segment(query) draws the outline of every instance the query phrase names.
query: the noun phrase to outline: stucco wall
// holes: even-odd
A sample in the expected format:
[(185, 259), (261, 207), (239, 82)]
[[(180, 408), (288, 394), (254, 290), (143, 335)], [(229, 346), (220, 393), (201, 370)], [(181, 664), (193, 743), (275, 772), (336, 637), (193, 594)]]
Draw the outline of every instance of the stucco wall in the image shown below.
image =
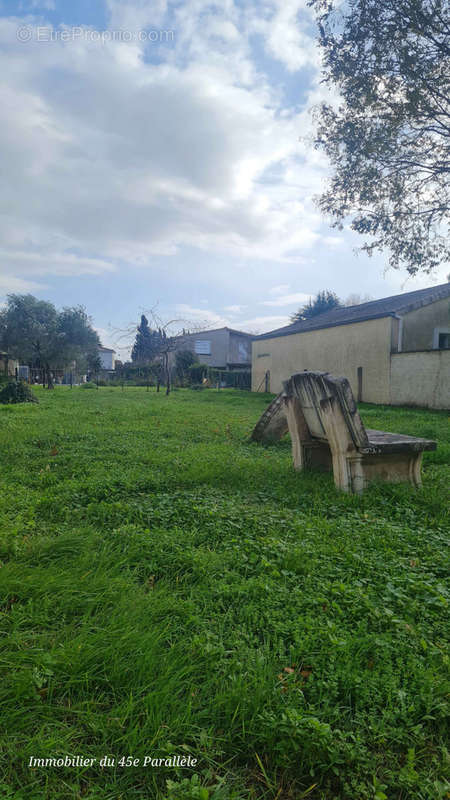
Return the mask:
[(391, 361), (391, 404), (396, 405), (416, 405), (421, 407), (440, 408), (445, 409), (450, 407), (450, 350), (436, 350), (424, 352), (415, 352), (392, 354)]
[(270, 392), (279, 392), (282, 387), (282, 382), (292, 374), (305, 369), (327, 371), (338, 376), (348, 377), (356, 399), (358, 391), (357, 367), (363, 368), (362, 397), (364, 401), (378, 403), (390, 403), (390, 381), (391, 317), (384, 318), (280, 337), (252, 341), (252, 391), (264, 391), (264, 375), (266, 370), (270, 369)]
[(113, 351), (107, 351), (99, 350), (99, 354), (101, 363), (101, 368), (107, 370), (113, 370), (115, 365), (115, 355)]
[(210, 355), (204, 354), (198, 354), (199, 361), (212, 367), (225, 367), (227, 363), (227, 359), (229, 346), (229, 331), (222, 329), (217, 330), (201, 332), (186, 336), (183, 340), (182, 346), (179, 349), (195, 351), (195, 342), (198, 340), (205, 341), (209, 341), (211, 345), (211, 351)]
[[(242, 336), (225, 329), (218, 329), (214, 331), (206, 331), (184, 336), (180, 344), (179, 350), (190, 350), (195, 353), (195, 342), (198, 340), (205, 341), (209, 341), (211, 346), (211, 351), (210, 355), (204, 354), (198, 354), (199, 361), (212, 367), (221, 367), (225, 368), (228, 364), (239, 364), (251, 366), (251, 352), (252, 342), (250, 337)], [(247, 357), (244, 357), (239, 348), (240, 343), (245, 344), (247, 351)]]
[(403, 315), (402, 352), (410, 351), (427, 350), (433, 348), (433, 332), (436, 327), (446, 328), (450, 327), (450, 298), (444, 298)]

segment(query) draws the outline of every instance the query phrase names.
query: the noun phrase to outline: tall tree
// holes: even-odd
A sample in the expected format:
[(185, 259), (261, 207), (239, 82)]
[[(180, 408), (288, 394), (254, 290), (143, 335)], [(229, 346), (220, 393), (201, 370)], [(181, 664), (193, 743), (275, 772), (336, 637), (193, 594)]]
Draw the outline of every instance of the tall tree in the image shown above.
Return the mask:
[(136, 335), (131, 354), (132, 361), (137, 364), (150, 364), (156, 357), (159, 353), (162, 340), (161, 334), (159, 330), (151, 329), (147, 317), (142, 313), (140, 322), (136, 330)]
[(3, 345), (12, 356), (41, 369), (43, 377), (43, 384), (47, 380), (48, 386), (52, 387), (52, 379), (50, 366), (55, 350), (55, 346), (58, 335), (58, 315), (54, 306), (46, 301), (38, 300), (31, 295), (22, 295), (12, 294), (8, 296), (6, 308), (2, 312), (2, 329)]
[(163, 323), (152, 309), (151, 314), (153, 328), (150, 327), (147, 317), (143, 314), (139, 324), (136, 329), (136, 333), (131, 355), (132, 361), (137, 364), (153, 364), (157, 375), (157, 391), (159, 391), (161, 382), (165, 382), (167, 396), (171, 391), (171, 355), (181, 348), (184, 340), (182, 334), (171, 334), (170, 331), (177, 320), (173, 320)]
[(101, 365), (99, 353), (100, 341), (97, 333), (92, 326), (92, 321), (82, 306), (66, 307), (58, 314), (58, 329), (57, 350), (55, 354), (55, 360), (64, 366), (75, 360), (79, 367), (91, 364)]
[(449, 181), (450, 159), (450, 7), (446, 0), (350, 0), (345, 5), (336, 0), (308, 0), (317, 12), (325, 82), (339, 93), (338, 106), (324, 102), (316, 112), (318, 123), (316, 146), (324, 150), (331, 160), (333, 173), (329, 186), (319, 201), (322, 210), (332, 216), (334, 226), (341, 227), (344, 218), (350, 218), (352, 229), (368, 238), (361, 248), (370, 254), (375, 250), (388, 249), (391, 267), (404, 268), (412, 275), (420, 271), (428, 272), (449, 258), (450, 250), (446, 234), (448, 227), (450, 204)]
[(52, 369), (63, 368), (75, 360), (81, 362), (90, 353), (97, 352), (100, 344), (98, 336), (92, 327), (90, 319), (82, 307), (65, 308), (59, 313), (51, 303), (37, 299), (31, 295), (21, 295), (13, 294), (8, 296), (7, 305), (0, 315), (0, 333), (2, 337), (2, 347), (8, 348), (10, 354), (26, 363), (42, 369), (43, 382), (52, 387)]
[(318, 292), (314, 300), (310, 299), (306, 305), (293, 314), (291, 316), (291, 322), (303, 321), (312, 318), (325, 312), (341, 306), (341, 302), (335, 293), (328, 290), (323, 290)]

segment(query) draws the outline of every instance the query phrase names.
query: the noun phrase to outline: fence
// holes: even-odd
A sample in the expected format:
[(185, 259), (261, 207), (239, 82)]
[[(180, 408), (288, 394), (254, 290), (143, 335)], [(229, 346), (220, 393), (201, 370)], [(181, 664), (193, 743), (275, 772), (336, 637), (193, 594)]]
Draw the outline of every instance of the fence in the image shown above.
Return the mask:
[(245, 390), (251, 390), (251, 374), (250, 370), (221, 370), (213, 368), (209, 368), (207, 372), (207, 377), (211, 385), (217, 385), (221, 388), (233, 388)]
[[(124, 387), (129, 386), (140, 386), (146, 387), (155, 386), (157, 382), (157, 377), (153, 371), (147, 368), (135, 368), (129, 371), (125, 370), (109, 371), (103, 370), (97, 375), (87, 376), (76, 371), (51, 370), (52, 379), (54, 384), (74, 386), (90, 381), (101, 386), (107, 385)], [(234, 388), (244, 390), (251, 390), (251, 370), (223, 370), (207, 367), (204, 376), (212, 387), (225, 388)], [(47, 382), (43, 369), (25, 366), (20, 366), (16, 371), (16, 378), (26, 381), (31, 384), (43, 384)], [(187, 378), (183, 380), (177, 377), (173, 369), (171, 379), (173, 387), (189, 385)], [(164, 386), (164, 376), (161, 376), (161, 385)]]

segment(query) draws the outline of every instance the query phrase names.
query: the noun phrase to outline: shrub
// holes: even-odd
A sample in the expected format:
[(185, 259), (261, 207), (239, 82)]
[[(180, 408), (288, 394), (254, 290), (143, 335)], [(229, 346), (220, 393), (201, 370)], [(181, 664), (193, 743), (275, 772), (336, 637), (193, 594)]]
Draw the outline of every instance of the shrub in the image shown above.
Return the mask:
[(192, 383), (201, 383), (203, 379), (207, 374), (208, 370), (208, 365), (200, 363), (201, 364), (194, 364), (190, 366), (188, 371), (189, 373), (190, 379)]
[(95, 383), (91, 381), (89, 382), (83, 383), (80, 388), (85, 389), (96, 389), (97, 387)]
[(13, 404), (29, 402), (39, 403), (28, 384), (23, 382), (9, 381), (0, 392), (0, 404)]
[(198, 366), (199, 362), (197, 355), (188, 350), (180, 350), (175, 353), (175, 369), (178, 380), (182, 382), (190, 377), (190, 368), (193, 366)]

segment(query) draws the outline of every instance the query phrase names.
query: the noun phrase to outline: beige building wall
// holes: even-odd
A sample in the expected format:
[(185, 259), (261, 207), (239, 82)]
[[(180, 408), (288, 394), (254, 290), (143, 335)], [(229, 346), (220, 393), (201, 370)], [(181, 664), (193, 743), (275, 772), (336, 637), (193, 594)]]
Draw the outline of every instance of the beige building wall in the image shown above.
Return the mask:
[(435, 351), (402, 353), (391, 354), (391, 405), (412, 405), (440, 409), (450, 408), (450, 350), (433, 350)]
[(403, 315), (402, 347), (402, 351), (428, 350), (433, 348), (433, 334), (435, 328), (450, 328), (450, 298), (444, 298)]
[(390, 403), (390, 356), (393, 318), (388, 317), (279, 337), (252, 341), (252, 391), (264, 391), (264, 377), (266, 370), (270, 370), (270, 391), (275, 393), (282, 390), (282, 381), (305, 369), (327, 371), (337, 376), (346, 376), (349, 380), (356, 399), (358, 394), (358, 367), (362, 367), (362, 400), (367, 402), (382, 403)]

